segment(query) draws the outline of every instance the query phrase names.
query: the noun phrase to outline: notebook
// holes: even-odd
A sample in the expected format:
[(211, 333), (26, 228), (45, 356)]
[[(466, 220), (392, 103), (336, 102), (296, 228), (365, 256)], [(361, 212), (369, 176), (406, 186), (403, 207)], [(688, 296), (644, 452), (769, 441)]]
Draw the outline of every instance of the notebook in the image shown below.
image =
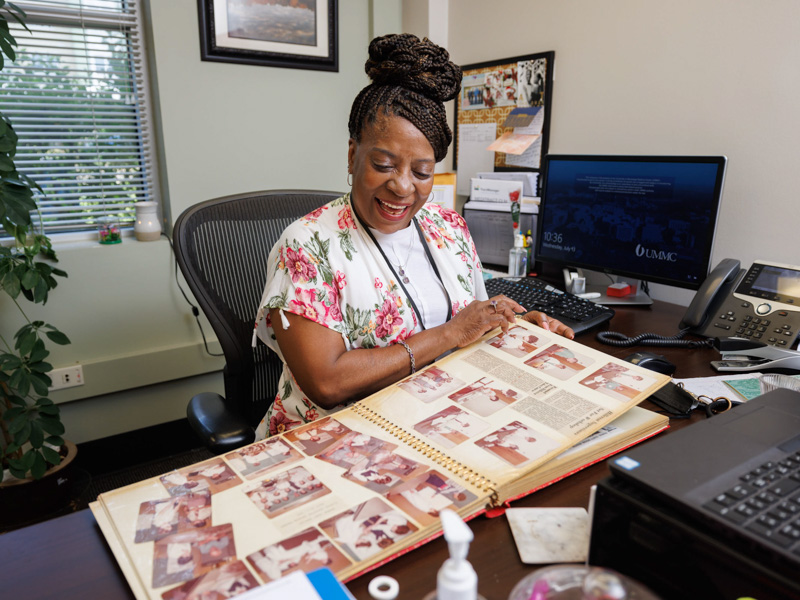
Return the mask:
[(726, 412), (693, 424), (668, 436), (631, 450), (608, 462), (612, 474), (649, 493), (688, 518), (705, 523), (717, 538), (750, 550), (747, 554), (777, 557), (779, 562), (795, 573), (800, 572), (800, 392), (779, 389), (753, 399)]

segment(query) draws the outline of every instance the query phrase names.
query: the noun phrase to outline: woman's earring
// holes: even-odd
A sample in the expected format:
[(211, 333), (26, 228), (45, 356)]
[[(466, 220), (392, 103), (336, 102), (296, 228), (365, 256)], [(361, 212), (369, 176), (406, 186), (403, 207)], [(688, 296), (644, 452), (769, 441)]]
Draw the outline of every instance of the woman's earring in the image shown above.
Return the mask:
[(347, 177), (347, 185), (350, 187), (352, 187), (352, 173), (348, 172)]

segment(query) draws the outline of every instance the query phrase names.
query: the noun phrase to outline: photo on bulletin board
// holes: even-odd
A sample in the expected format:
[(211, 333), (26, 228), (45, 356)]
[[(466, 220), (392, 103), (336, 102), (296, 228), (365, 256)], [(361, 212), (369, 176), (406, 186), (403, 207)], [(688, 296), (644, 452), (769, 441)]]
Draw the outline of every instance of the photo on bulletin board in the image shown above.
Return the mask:
[(460, 96), (456, 99), (453, 164), (456, 169), (460, 159), (465, 164), (473, 162), (475, 153), (494, 151), (494, 171), (539, 171), (541, 160), (548, 150), (555, 51), (550, 51), (462, 66), (463, 76)]
[(331, 71), (338, 72), (337, 0), (307, 0), (303, 2), (292, 2), (257, 0), (197, 0), (200, 34), (201, 60), (264, 66)]

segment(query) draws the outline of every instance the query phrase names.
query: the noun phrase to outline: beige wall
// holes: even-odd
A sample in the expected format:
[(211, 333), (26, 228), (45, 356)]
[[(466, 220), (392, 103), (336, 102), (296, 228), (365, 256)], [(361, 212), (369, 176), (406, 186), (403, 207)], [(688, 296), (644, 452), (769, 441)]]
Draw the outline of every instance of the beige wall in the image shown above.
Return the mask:
[[(796, 237), (800, 227), (800, 204), (797, 200), (796, 164), (800, 153), (800, 119), (796, 110), (800, 93), (800, 4), (794, 0), (672, 0), (664, 3), (651, 0), (504, 0), (489, 3), (482, 0), (460, 0), (450, 3), (449, 49), (455, 61), (464, 64), (551, 50), (556, 52), (550, 151), (566, 153), (635, 154), (724, 154), (729, 162), (712, 262), (731, 256), (748, 264), (758, 258), (793, 264), (800, 262)], [(655, 286), (656, 295), (686, 304), (692, 295), (687, 291)]]

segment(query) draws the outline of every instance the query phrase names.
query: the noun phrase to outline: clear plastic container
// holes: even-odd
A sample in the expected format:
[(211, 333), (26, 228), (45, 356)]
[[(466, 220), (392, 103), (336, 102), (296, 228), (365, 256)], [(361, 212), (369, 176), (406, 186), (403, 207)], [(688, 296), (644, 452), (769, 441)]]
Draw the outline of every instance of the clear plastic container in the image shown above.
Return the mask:
[(516, 277), (524, 277), (527, 275), (528, 267), (528, 253), (524, 246), (524, 237), (520, 234), (514, 236), (514, 247), (511, 248), (509, 252), (509, 276)]
[(100, 244), (117, 244), (122, 242), (122, 234), (119, 220), (117, 218), (110, 216), (99, 218), (98, 223), (98, 240)]
[(769, 373), (760, 376), (759, 381), (761, 392), (762, 394), (780, 388), (784, 388), (795, 391), (800, 391), (800, 378), (784, 374)]
[(659, 598), (644, 586), (621, 574), (609, 569), (580, 565), (557, 565), (539, 569), (522, 579), (513, 589), (507, 600), (659, 600)]

